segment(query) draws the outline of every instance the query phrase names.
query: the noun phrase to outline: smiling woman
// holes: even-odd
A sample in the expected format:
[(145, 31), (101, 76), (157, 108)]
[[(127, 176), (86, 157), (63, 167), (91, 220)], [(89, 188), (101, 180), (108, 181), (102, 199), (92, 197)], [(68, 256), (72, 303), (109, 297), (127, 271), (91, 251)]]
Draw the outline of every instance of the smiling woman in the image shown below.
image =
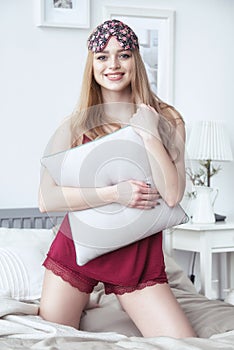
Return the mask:
[[(139, 52), (139, 46), (137, 36), (129, 26), (118, 20), (109, 20), (97, 27), (88, 39), (88, 54), (79, 103), (73, 113), (56, 132), (51, 143), (51, 149), (46, 152), (51, 154), (83, 144), (108, 134), (127, 125), (131, 125), (140, 138), (147, 157), (152, 174), (152, 178), (150, 184), (148, 178), (140, 179), (136, 176), (120, 182), (114, 181), (107, 186), (79, 187), (59, 186), (45, 168), (42, 172), (39, 201), (40, 211), (80, 211), (92, 208), (96, 210), (100, 207), (112, 203), (117, 209), (122, 206), (141, 211), (149, 211), (156, 207), (162, 198), (169, 206), (175, 206), (183, 196), (185, 182), (184, 159), (184, 125), (180, 114), (172, 107), (162, 101), (151, 91), (145, 68)], [(46, 269), (40, 309), (40, 315), (50, 321), (61, 323), (78, 328), (82, 312), (89, 299), (90, 294), (99, 281), (103, 282), (106, 294), (114, 293), (144, 337), (155, 336), (189, 337), (196, 335), (168, 285), (162, 248), (162, 232), (156, 232), (152, 236), (144, 238), (124, 247), (97, 257), (80, 267), (77, 262), (74, 240), (68, 215), (66, 215), (53, 242), (44, 265)], [(112, 144), (108, 143), (104, 152), (109, 151), (111, 160), (113, 157)], [(132, 221), (131, 230), (135, 229), (136, 222)], [(114, 218), (115, 212), (109, 212), (110, 218)], [(105, 221), (100, 229), (105, 231)], [(110, 228), (109, 236), (114, 233)], [(92, 226), (92, 217), (90, 217), (90, 226)], [(133, 142), (132, 147), (137, 147)]]

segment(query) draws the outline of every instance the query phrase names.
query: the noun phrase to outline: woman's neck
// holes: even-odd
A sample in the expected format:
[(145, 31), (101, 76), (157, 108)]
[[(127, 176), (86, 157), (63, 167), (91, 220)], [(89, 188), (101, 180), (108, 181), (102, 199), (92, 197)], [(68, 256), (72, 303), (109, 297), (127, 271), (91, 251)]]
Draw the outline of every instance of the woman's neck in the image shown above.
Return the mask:
[(107, 90), (102, 88), (102, 92), (103, 102), (106, 103), (120, 102), (131, 103), (133, 102), (132, 93), (131, 88), (130, 87), (122, 91), (113, 91)]
[(128, 125), (130, 119), (135, 112), (134, 104), (133, 103), (125, 102), (113, 102), (109, 103), (105, 103), (104, 106), (105, 115), (109, 118), (109, 122), (120, 124), (122, 126)]
[(135, 112), (134, 107), (131, 88), (129, 87), (125, 89), (122, 91), (113, 91), (102, 89), (102, 94), (104, 105), (105, 114), (115, 123), (119, 124), (123, 126), (129, 123), (129, 120), (134, 112)]

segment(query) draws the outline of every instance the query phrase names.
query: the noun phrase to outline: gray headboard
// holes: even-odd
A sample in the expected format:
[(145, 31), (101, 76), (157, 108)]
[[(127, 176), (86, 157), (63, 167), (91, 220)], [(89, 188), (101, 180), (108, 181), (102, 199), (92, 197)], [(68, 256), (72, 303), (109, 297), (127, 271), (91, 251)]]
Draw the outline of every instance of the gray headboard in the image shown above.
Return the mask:
[(19, 208), (13, 209), (0, 209), (0, 227), (17, 228), (46, 228), (48, 229), (55, 225), (60, 224), (64, 217), (65, 213), (61, 212), (53, 212), (48, 214), (46, 213), (41, 213), (38, 208)]

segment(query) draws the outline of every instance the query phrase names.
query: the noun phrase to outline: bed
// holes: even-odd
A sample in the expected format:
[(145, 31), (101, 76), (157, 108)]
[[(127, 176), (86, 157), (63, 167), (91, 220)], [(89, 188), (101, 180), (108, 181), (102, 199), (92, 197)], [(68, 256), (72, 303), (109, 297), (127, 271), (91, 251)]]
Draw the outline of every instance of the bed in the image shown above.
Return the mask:
[(191, 322), (199, 338), (190, 338), (178, 340), (168, 337), (143, 338), (127, 315), (121, 308), (114, 295), (105, 296), (102, 284), (98, 284), (93, 293), (89, 304), (82, 314), (81, 325), (81, 331), (70, 327), (44, 321), (37, 315), (40, 301), (40, 295), (44, 270), (41, 264), (51, 242), (56, 234), (57, 227), (63, 219), (64, 213), (52, 213), (49, 218), (46, 214), (41, 214), (37, 208), (24, 208), (20, 209), (0, 209), (0, 349), (35, 349), (46, 350), (99, 349), (103, 350), (108, 349), (118, 350), (123, 349), (156, 349), (165, 350), (202, 349), (206, 350), (225, 349), (234, 349), (234, 306), (217, 300), (209, 300), (197, 292), (193, 285), (173, 259), (165, 254), (166, 268), (171, 288), (181, 306)]

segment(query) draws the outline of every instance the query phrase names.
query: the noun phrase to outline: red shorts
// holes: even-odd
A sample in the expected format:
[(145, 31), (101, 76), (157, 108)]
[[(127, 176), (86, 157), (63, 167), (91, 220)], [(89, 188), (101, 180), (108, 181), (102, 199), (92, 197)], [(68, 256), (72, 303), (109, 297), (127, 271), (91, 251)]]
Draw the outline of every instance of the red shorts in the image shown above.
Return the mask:
[(137, 290), (160, 283), (167, 283), (167, 279), (162, 248), (162, 234), (161, 232), (119, 249), (96, 258), (90, 261), (86, 264), (82, 266), (77, 265), (76, 260), (76, 254), (69, 223), (68, 216), (65, 216), (64, 220), (51, 246), (46, 259), (43, 264), (44, 266), (82, 292), (91, 293), (98, 282), (103, 282), (105, 287), (105, 294), (113, 293), (120, 294)]

